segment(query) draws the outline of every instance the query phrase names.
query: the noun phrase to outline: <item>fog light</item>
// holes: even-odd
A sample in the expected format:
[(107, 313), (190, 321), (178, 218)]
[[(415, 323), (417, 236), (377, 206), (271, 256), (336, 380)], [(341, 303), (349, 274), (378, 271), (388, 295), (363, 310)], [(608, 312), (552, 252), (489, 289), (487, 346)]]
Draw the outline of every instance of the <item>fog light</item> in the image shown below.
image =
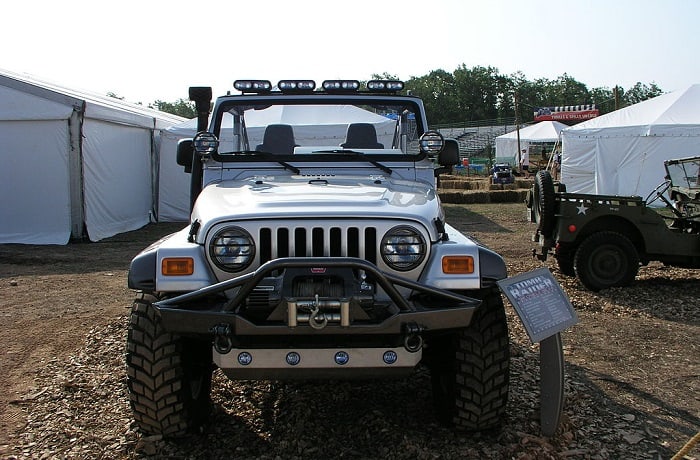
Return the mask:
[(392, 350), (389, 350), (383, 353), (383, 361), (387, 364), (393, 364), (398, 360), (398, 356), (396, 352)]
[(419, 140), (420, 151), (429, 155), (436, 155), (443, 149), (445, 141), (443, 136), (439, 132), (435, 131), (428, 131), (421, 136)]
[(290, 352), (286, 355), (285, 359), (287, 364), (291, 366), (295, 366), (299, 364), (301, 360), (301, 359), (300, 355), (296, 352)]
[(348, 363), (349, 361), (349, 354), (344, 351), (340, 351), (335, 354), (334, 359), (335, 363), (339, 365), (344, 365)]
[(247, 366), (247, 365), (251, 364), (253, 359), (251, 354), (247, 352), (242, 352), (238, 355), (237, 359), (239, 364), (243, 366)]

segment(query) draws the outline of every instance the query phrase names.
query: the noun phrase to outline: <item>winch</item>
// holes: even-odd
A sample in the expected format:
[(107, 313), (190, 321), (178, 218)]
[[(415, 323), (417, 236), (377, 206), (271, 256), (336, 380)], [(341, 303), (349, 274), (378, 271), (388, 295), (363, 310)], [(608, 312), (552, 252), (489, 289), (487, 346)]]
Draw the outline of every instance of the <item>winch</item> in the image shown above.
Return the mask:
[(350, 323), (350, 302), (348, 299), (330, 300), (320, 299), (317, 293), (313, 299), (287, 299), (287, 310), (288, 314), (287, 323), (289, 327), (296, 327), (300, 323), (308, 323), (312, 328), (320, 330), (327, 326), (330, 322), (338, 324), (342, 327), (349, 327)]

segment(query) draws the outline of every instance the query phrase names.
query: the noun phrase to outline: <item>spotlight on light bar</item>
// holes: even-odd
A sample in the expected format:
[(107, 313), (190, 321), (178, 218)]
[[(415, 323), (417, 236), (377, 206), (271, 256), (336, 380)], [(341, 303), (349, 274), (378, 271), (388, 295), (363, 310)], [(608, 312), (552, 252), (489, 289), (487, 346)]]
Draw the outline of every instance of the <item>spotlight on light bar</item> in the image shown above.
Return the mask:
[(372, 80), (367, 83), (367, 88), (369, 91), (388, 92), (396, 92), (400, 91), (404, 89), (404, 83), (400, 81), (394, 80)]
[(313, 91), (316, 86), (315, 82), (312, 80), (280, 80), (277, 85), (280, 91), (285, 92), (296, 92)]
[(267, 80), (235, 80), (234, 83), (234, 88), (244, 93), (263, 93), (270, 92), (272, 87), (271, 82)]
[(339, 92), (358, 91), (360, 86), (359, 81), (355, 80), (327, 80), (322, 82), (322, 88), (327, 92)]

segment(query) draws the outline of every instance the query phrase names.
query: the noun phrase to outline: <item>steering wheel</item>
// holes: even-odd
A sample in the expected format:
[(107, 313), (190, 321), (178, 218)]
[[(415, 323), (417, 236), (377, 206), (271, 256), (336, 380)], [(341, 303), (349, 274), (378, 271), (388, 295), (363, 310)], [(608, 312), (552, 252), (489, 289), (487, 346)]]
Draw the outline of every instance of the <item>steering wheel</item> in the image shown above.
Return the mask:
[(654, 188), (648, 195), (644, 200), (647, 205), (649, 205), (659, 199), (669, 188), (671, 184), (671, 180), (665, 180)]

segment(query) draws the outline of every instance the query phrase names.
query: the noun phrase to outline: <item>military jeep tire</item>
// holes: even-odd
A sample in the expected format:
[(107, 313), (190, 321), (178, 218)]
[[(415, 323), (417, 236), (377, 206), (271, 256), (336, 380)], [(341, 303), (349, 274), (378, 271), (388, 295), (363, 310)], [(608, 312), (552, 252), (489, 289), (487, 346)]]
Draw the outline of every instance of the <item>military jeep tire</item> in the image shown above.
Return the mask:
[(178, 436), (195, 431), (205, 423), (210, 412), (211, 402), (210, 396), (212, 373), (211, 345), (206, 342), (180, 337), (164, 331), (153, 304), (159, 299), (149, 294), (142, 294), (134, 300), (128, 328), (126, 362), (127, 366), (127, 380), (131, 406), (136, 422), (143, 433), (151, 435)]
[(532, 206), (534, 211), (534, 217), (537, 224), (537, 228), (540, 234), (547, 238), (551, 237), (555, 223), (555, 194), (554, 183), (550, 173), (543, 170), (537, 173), (535, 177), (533, 191), (534, 193)]
[(574, 265), (577, 277), (585, 287), (593, 291), (597, 291), (611, 287), (630, 285), (634, 280), (639, 270), (639, 257), (636, 249), (632, 242), (625, 236), (616, 232), (608, 231), (601, 231), (588, 236), (580, 245), (576, 251)]
[(449, 336), (444, 336), (429, 344), (428, 352), (431, 360), (430, 369), (434, 403), (437, 417), (440, 422), (467, 431), (485, 431), (499, 428), (505, 414), (508, 396), (509, 380), (509, 363), (510, 353), (507, 322), (502, 299), (498, 291), (492, 291), (487, 294), (469, 326)]

